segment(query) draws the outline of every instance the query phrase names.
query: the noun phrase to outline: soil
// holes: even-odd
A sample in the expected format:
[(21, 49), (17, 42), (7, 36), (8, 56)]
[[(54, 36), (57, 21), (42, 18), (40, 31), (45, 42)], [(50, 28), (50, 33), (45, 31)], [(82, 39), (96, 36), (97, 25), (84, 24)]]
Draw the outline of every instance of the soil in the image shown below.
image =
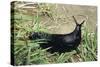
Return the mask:
[[(42, 26), (47, 28), (48, 29), (50, 33), (61, 34), (69, 33), (73, 31), (75, 27), (75, 23), (72, 17), (73, 16), (75, 16), (76, 20), (77, 18), (78, 23), (81, 23), (84, 19), (85, 21), (85, 22), (83, 26), (84, 27), (90, 31), (91, 32), (95, 32), (97, 27), (97, 8), (96, 6), (92, 6), (78, 5), (63, 4), (50, 4), (50, 3), (47, 5), (46, 3), (46, 7), (49, 5), (49, 6), (53, 5), (54, 6), (50, 7), (50, 13), (53, 19), (53, 21), (50, 17), (42, 15), (40, 21)], [(31, 6), (32, 4), (31, 2), (31, 5), (30, 6), (33, 7), (34, 7), (34, 9), (32, 8), (32, 11), (31, 8), (29, 9), (26, 8), (27, 12), (33, 14), (39, 11), (36, 11), (36, 4), (35, 4), (35, 8), (34, 6)]]

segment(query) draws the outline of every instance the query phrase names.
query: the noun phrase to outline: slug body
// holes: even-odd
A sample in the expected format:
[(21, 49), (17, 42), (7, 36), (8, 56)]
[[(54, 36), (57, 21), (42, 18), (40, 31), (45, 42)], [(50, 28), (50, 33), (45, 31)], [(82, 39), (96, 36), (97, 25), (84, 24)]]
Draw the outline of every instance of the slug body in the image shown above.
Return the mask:
[(84, 21), (80, 24), (79, 25), (74, 17), (73, 15), (74, 21), (75, 19), (76, 26), (73, 32), (72, 32), (68, 34), (50, 34), (42, 32), (33, 32), (31, 36), (30, 34), (29, 38), (32, 40), (41, 39), (45, 39), (46, 41), (46, 43), (44, 43), (40, 44), (40, 47), (46, 49), (44, 48), (49, 48), (48, 51), (53, 53), (54, 52), (58, 52), (62, 53), (68, 51), (68, 52), (73, 50), (77, 49), (77, 48), (79, 45), (81, 41), (81, 27), (84, 22)]

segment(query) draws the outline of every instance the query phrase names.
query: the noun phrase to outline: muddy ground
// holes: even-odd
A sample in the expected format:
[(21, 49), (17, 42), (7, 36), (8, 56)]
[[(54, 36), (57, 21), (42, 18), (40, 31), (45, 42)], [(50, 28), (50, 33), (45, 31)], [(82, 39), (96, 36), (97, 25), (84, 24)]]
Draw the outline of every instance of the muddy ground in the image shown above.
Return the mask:
[[(40, 22), (42, 26), (47, 28), (48, 29), (50, 33), (55, 33), (59, 34), (60, 32), (60, 34), (69, 33), (73, 31), (75, 27), (75, 24), (73, 19), (72, 16), (75, 16), (78, 22), (80, 23), (84, 20), (86, 20), (86, 21), (83, 26), (84, 27), (90, 31), (91, 32), (95, 32), (97, 27), (96, 28), (97, 22), (97, 7), (95, 6), (90, 6), (86, 5), (88, 6), (81, 5), (77, 5), (63, 4), (49, 4), (51, 3), (47, 4), (41, 5), (44, 6), (39, 9), (45, 9), (41, 11), (44, 12), (47, 10), (50, 15), (51, 15), (53, 19), (52, 20), (49, 16), (45, 15), (41, 15), (40, 18), (41, 16)], [(27, 14), (29, 14), (33, 15), (37, 13), (38, 12), (40, 11), (35, 9), (37, 9), (37, 8), (36, 4), (35, 7), (33, 2), (33, 4), (31, 3), (32, 4), (28, 5), (28, 6), (32, 8), (26, 8), (22, 9), (27, 11)], [(23, 6), (26, 7), (27, 7), (27, 6)], [(48, 11), (47, 9), (48, 7)], [(21, 4), (22, 6), (22, 3)]]

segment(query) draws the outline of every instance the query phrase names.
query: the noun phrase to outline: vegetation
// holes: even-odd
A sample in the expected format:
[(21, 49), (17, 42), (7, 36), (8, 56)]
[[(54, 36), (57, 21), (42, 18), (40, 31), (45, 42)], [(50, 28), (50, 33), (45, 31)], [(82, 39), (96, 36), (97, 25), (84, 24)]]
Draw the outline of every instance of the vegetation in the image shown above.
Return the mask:
[[(84, 27), (82, 29), (82, 41), (79, 47), (78, 48), (79, 53), (77, 53), (77, 51), (68, 52), (60, 54), (59, 54), (56, 52), (52, 54), (46, 51), (47, 50), (50, 48), (45, 49), (41, 49), (39, 45), (40, 43), (44, 43), (46, 41), (43, 39), (33, 40), (29, 40), (28, 37), (33, 31), (37, 32), (41, 32), (40, 31), (49, 33), (48, 29), (45, 27), (41, 26), (41, 17), (45, 15), (45, 16), (49, 16), (50, 18), (54, 18), (50, 20), (56, 20), (56, 18), (54, 17), (52, 17), (52, 13), (50, 9), (50, 7), (53, 7), (49, 5), (44, 5), (38, 4), (37, 11), (34, 15), (24, 14), (25, 11), (22, 11), (22, 9), (14, 9), (14, 11), (12, 10), (11, 23), (12, 25), (11, 27), (13, 31), (12, 32), (14, 35), (11, 36), (14, 37), (14, 44), (12, 41), (14, 48), (11, 49), (14, 49), (14, 58), (15, 60), (14, 65), (22, 65), (39, 64), (43, 64), (60, 63), (77, 62), (94, 61), (98, 60), (97, 59), (97, 34), (96, 32), (92, 32), (92, 33), (88, 31), (88, 29)], [(39, 9), (39, 13), (38, 11)]]

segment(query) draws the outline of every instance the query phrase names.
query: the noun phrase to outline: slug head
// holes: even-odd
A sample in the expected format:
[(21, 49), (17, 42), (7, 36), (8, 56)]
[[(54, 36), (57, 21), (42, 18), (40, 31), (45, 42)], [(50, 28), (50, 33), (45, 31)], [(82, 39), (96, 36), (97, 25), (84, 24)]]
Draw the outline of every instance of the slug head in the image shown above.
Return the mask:
[(81, 30), (81, 27), (85, 21), (84, 19), (81, 23), (80, 25), (76, 20), (74, 16), (72, 16), (76, 24), (76, 29), (77, 31)]

